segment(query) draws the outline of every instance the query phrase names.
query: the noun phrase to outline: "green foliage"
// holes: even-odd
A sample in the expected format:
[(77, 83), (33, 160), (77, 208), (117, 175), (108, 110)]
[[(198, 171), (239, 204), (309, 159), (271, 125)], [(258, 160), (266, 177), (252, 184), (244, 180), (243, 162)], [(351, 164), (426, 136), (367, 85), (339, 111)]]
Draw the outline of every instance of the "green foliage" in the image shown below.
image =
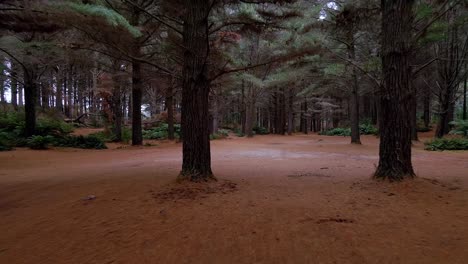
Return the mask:
[(69, 135), (73, 130), (73, 126), (58, 119), (46, 116), (38, 118), (36, 128), (36, 135), (28, 138), (24, 137), (25, 124), (24, 119), (24, 112), (16, 112), (12, 111), (10, 112), (0, 113), (0, 150), (10, 150), (14, 147), (22, 147), (26, 146), (32, 149), (48, 149), (49, 145), (61, 147), (65, 147), (102, 149), (106, 147), (103, 140), (97, 136), (73, 136)]
[(435, 139), (431, 141), (425, 142), (425, 149), (428, 150), (433, 151), (454, 150), (468, 150), (468, 139), (464, 138), (443, 138), (441, 139)]
[(123, 142), (127, 144), (129, 143), (132, 138), (132, 131), (131, 129), (127, 127), (123, 127), (122, 130), (122, 142)]
[[(168, 137), (168, 124), (163, 122), (160, 126), (153, 128), (149, 130), (144, 130), (143, 133), (143, 138), (146, 139), (167, 139)], [(174, 133), (176, 138), (180, 138), (180, 124), (174, 124)]]
[(60, 120), (47, 117), (43, 117), (45, 118), (39, 118), (37, 122), (36, 129), (36, 134), (39, 135), (45, 136), (47, 135), (51, 135), (62, 136), (70, 133), (73, 132), (73, 126)]
[(11, 143), (14, 141), (10, 134), (6, 132), (0, 132), (0, 151), (5, 151), (12, 150), (14, 144)]
[(237, 137), (244, 137), (245, 135), (242, 131), (241, 129), (237, 128), (234, 130), (234, 134), (235, 133)]
[(378, 129), (373, 125), (368, 122), (367, 122), (360, 124), (360, 134), (365, 135), (378, 135)]
[(36, 135), (27, 139), (27, 146), (32, 149), (39, 150), (43, 150), (48, 149), (48, 145), (52, 143), (54, 141), (54, 137), (49, 135), (46, 136)]
[(334, 136), (350, 136), (351, 134), (351, 129), (349, 128), (335, 128), (328, 130), (319, 132), (319, 135)]
[(223, 139), (228, 137), (229, 133), (229, 131), (225, 129), (219, 129), (217, 133), (214, 133), (210, 135), (210, 140)]
[(253, 131), (254, 131), (256, 135), (265, 135), (269, 134), (269, 132), (267, 128), (259, 126), (255, 126), (253, 129)]
[(94, 133), (93, 133), (89, 135), (95, 137), (104, 142), (114, 142), (115, 140), (115, 135), (109, 130), (103, 130), (105, 131), (101, 131)]
[(71, 8), (75, 12), (82, 14), (86, 16), (91, 16), (100, 17), (106, 20), (106, 23), (112, 26), (116, 27), (120, 26), (127, 30), (131, 35), (135, 37), (139, 37), (143, 34), (139, 30), (131, 25), (123, 16), (112, 9), (106, 7), (101, 5), (82, 4), (76, 3), (67, 3), (67, 6)]
[[(320, 132), (319, 135), (336, 136), (351, 136), (351, 128), (334, 128), (329, 130)], [(359, 129), (360, 127), (360, 134), (363, 135), (378, 135), (378, 129), (374, 126), (371, 124), (367, 122), (360, 124)]]
[(457, 135), (461, 135), (464, 137), (468, 137), (468, 120), (457, 120), (459, 121), (454, 121), (450, 123), (450, 124), (455, 126), (453, 130), (449, 133)]
[(61, 147), (67, 147), (87, 149), (107, 149), (107, 148), (103, 140), (99, 137), (95, 135), (83, 136), (82, 135), (78, 136), (69, 135), (64, 137), (58, 138), (54, 138), (52, 142), (54, 146)]

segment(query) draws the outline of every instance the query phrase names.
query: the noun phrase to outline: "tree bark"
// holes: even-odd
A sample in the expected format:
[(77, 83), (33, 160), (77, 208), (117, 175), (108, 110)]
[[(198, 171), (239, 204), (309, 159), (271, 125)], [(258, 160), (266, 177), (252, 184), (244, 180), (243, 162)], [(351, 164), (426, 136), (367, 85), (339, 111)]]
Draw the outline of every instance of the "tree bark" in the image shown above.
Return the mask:
[(25, 137), (29, 137), (34, 135), (36, 130), (36, 114), (37, 92), (38, 94), (37, 87), (36, 72), (33, 65), (28, 69), (24, 69), (24, 79), (25, 87), (24, 85), (25, 101)]
[(463, 92), (463, 109), (462, 118), (463, 120), (467, 120), (467, 90), (467, 86), (468, 78), (465, 78)]
[(430, 127), (431, 117), (431, 109), (430, 111), (431, 105), (431, 93), (430, 91), (426, 91), (424, 97), (424, 102), (423, 104), (424, 112), (423, 116), (425, 128), (429, 128)]
[(174, 130), (174, 109), (173, 100), (174, 96), (173, 91), (173, 83), (171, 80), (171, 82), (167, 88), (166, 95), (166, 104), (167, 112), (168, 132), (168, 138), (169, 140), (173, 140), (175, 139)]
[(12, 61), (11, 63), (11, 67), (12, 69), (10, 81), (11, 89), (11, 102), (15, 110), (19, 109), (18, 108), (18, 80), (17, 82), (18, 74), (17, 75), (18, 71), (16, 64), (16, 62)]
[(413, 13), (412, 11), (414, 0), (382, 0), (382, 52), (383, 82), (380, 97), (381, 107), (379, 123), (381, 139), (379, 153), (379, 164), (374, 175), (375, 178), (383, 179), (387, 179), (391, 181), (396, 181), (415, 176), (412, 165), (411, 156), (411, 120), (408, 115), (411, 111), (412, 96), (414, 96), (410, 83), (411, 79), (411, 67), (410, 63), (411, 51), (411, 34), (413, 22)]
[(142, 96), (142, 83), (141, 68), (141, 64), (138, 60), (133, 60), (132, 63), (132, 145), (143, 145), (142, 128), (142, 116), (141, 112)]
[(359, 116), (359, 98), (358, 87), (356, 71), (357, 70), (353, 69), (353, 81), (351, 99), (350, 101), (351, 105), (351, 111), (350, 115), (351, 123), (351, 143), (354, 144), (361, 144), (360, 137)]
[(183, 159), (182, 170), (179, 176), (180, 180), (201, 181), (205, 181), (214, 178), (211, 168), (211, 158), (209, 132), (209, 101), (210, 83), (208, 75), (209, 40), (208, 17), (210, 10), (210, 1), (206, 0), (187, 0), (184, 18), (183, 35), (184, 58), (183, 67), (182, 100), (182, 114), (181, 114), (183, 141)]
[(61, 70), (59, 69), (56, 76), (57, 83), (56, 88), (56, 106), (55, 106), (58, 111), (62, 112), (63, 110), (63, 74)]
[(24, 89), (23, 87), (20, 83), (18, 86), (18, 104), (20, 107), (24, 105), (23, 97), (24, 91), (23, 93)]

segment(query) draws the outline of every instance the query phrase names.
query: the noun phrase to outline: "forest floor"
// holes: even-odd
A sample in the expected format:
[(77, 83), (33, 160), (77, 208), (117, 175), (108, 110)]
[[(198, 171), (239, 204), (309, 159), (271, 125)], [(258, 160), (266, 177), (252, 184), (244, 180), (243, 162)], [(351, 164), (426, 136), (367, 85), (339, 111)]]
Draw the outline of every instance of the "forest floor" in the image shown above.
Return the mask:
[(213, 170), (219, 182), (206, 184), (176, 184), (175, 179), (181, 166), (181, 143), (163, 142), (151, 147), (125, 147), (114, 145), (109, 150), (90, 150), (60, 149), (41, 151), (22, 149), (0, 153), (0, 263), (222, 263), (422, 263), (468, 263), (468, 152), (424, 152), (422, 142), (414, 145), (413, 159), (418, 178), (400, 183), (378, 182), (370, 179), (378, 160), (378, 138), (363, 136), (363, 146), (349, 145), (349, 138), (311, 135), (279, 136), (268, 135), (250, 139), (233, 137), (229, 139), (212, 141), (212, 158)]

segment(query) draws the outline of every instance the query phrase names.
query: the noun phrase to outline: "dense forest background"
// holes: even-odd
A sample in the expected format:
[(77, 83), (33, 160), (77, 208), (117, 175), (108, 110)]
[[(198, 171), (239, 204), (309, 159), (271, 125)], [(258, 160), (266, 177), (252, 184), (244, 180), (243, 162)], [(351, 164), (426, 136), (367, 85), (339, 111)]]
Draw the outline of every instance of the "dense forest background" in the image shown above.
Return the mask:
[(26, 138), (40, 135), (47, 118), (106, 128), (107, 135), (114, 141), (131, 141), (132, 145), (142, 145), (144, 138), (177, 138), (183, 141), (183, 164), (181, 177), (196, 180), (212, 177), (209, 141), (232, 131), (240, 136), (252, 137), (256, 134), (285, 134), (318, 132), (330, 135), (349, 135), (353, 144), (361, 144), (360, 134), (375, 134), (381, 138), (380, 161), (375, 176), (397, 180), (414, 174), (411, 163), (411, 140), (418, 140), (417, 132), (435, 130), (435, 136), (440, 139), (452, 131), (466, 135), (467, 117), (468, 2), (463, 0), (377, 1), (372, 0), (344, 1), (191, 0), (181, 1), (147, 0), (94, 0), (82, 1), (24, 0), (5, 0), (0, 3), (0, 99), (3, 119), (21, 119), (24, 125), (20, 128), (3, 126), (2, 137)]

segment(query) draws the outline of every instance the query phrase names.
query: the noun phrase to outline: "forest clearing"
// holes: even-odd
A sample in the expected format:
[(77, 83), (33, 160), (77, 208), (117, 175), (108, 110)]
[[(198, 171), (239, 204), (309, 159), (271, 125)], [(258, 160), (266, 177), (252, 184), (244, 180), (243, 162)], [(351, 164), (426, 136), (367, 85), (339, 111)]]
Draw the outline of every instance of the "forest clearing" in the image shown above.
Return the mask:
[(464, 264), (468, 263), (468, 0), (94, 0), (1, 0), (0, 5), (0, 263), (77, 263), (248, 264), (252, 263), (337, 264)]
[[(378, 139), (372, 136), (363, 137), (363, 146), (350, 145), (346, 137), (331, 137), (312, 135), (297, 135), (290, 137), (266, 135), (250, 139), (234, 137), (213, 142), (213, 170), (219, 179), (218, 183), (199, 183), (199, 189), (175, 183), (174, 178), (181, 165), (181, 144), (168, 142), (159, 146), (102, 150), (54, 150), (42, 151), (22, 150), (0, 153), (0, 186), (2, 193), (0, 208), (0, 226), (4, 227), (0, 241), (0, 263), (426, 263), (464, 263), (468, 256), (468, 209), (467, 152), (426, 152), (419, 143), (414, 148), (414, 163), (419, 179), (399, 183), (376, 182), (370, 179), (378, 160)], [(96, 195), (94, 200), (83, 199), (89, 195)], [(225, 181), (234, 184), (225, 188)]]

